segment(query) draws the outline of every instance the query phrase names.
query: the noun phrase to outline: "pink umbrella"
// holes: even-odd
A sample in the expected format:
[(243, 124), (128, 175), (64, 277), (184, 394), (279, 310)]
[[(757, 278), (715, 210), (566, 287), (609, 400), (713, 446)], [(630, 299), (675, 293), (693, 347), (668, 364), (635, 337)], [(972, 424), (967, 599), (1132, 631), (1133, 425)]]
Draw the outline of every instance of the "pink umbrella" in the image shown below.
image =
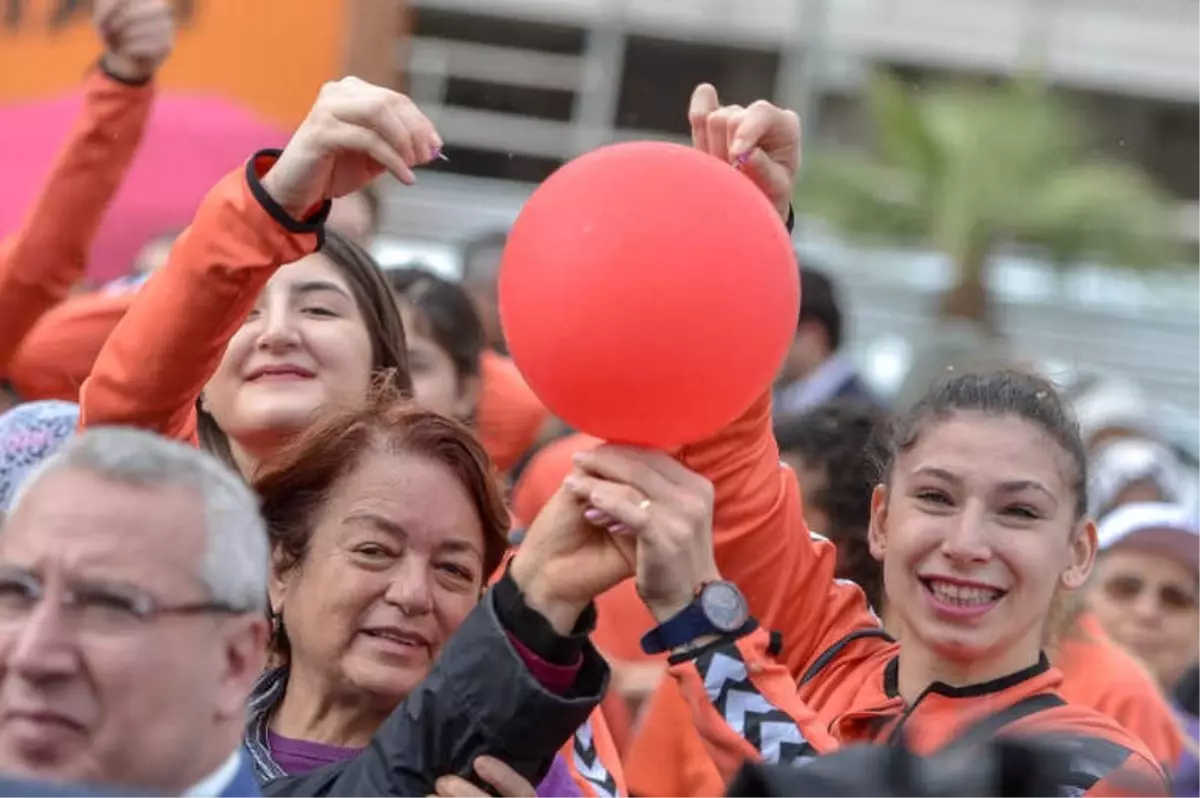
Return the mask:
[[(282, 146), (288, 135), (282, 128), (257, 118), (252, 112), (221, 98), (161, 94), (155, 102), (141, 146), (93, 244), (88, 274), (91, 282), (101, 282), (126, 274), (138, 250), (153, 237), (183, 228), (190, 222), (201, 199), (218, 180), (260, 148)], [(0, 108), (0, 168), (4, 189), (0, 194), (0, 237), (17, 228), (82, 106), (79, 94), (29, 104)]]

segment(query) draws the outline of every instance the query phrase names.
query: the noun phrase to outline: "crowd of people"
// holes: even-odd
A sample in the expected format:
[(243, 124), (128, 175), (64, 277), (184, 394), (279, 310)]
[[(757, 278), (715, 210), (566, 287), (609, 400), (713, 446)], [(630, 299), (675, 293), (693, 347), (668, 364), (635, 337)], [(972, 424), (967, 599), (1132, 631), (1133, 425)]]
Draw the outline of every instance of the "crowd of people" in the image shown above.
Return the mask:
[[(1066, 764), (1047, 779), (1059, 795), (1199, 795), (1200, 534), (1185, 475), (1131, 386), (1102, 381), (1068, 397), (1026, 364), (945, 375), (912, 407), (890, 408), (866, 386), (843, 351), (843, 313), (834, 280), (805, 263), (795, 339), (779, 376), (744, 413), (708, 437), (667, 452), (609, 444), (562, 425), (535, 398), (506, 354), (494, 287), (503, 234), (486, 235), (467, 249), (463, 281), (445, 280), (416, 264), (383, 272), (369, 254), (379, 179), (411, 185), (445, 146), (433, 124), (405, 94), (349, 77), (324, 86), (285, 149), (255, 152), (213, 187), (186, 228), (153, 240), (125, 280), (86, 288), (87, 251), (144, 130), (174, 33), (166, 0), (112, 0), (95, 6), (104, 52), (83, 82), (84, 107), (25, 222), (0, 245), (0, 772), (15, 794), (584, 796), (720, 795), (748, 763), (806, 770), (844, 749), (902, 747), (919, 758), (1007, 737), (1053, 741)], [(785, 226), (801, 158), (797, 115), (767, 102), (724, 106), (712, 85), (678, 100), (697, 148), (739, 169), (770, 198)]]

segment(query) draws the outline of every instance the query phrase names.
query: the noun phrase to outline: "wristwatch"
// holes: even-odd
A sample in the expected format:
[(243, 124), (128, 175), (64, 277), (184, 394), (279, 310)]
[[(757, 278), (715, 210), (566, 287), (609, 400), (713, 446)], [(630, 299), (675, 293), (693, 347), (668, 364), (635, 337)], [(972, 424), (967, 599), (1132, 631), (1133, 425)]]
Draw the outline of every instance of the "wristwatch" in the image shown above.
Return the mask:
[(750, 616), (747, 602), (735, 584), (728, 581), (719, 580), (706, 583), (701, 586), (691, 604), (643, 636), (640, 645), (646, 654), (655, 654), (674, 649), (696, 639), (709, 635), (725, 636), (740, 632), (755, 623)]

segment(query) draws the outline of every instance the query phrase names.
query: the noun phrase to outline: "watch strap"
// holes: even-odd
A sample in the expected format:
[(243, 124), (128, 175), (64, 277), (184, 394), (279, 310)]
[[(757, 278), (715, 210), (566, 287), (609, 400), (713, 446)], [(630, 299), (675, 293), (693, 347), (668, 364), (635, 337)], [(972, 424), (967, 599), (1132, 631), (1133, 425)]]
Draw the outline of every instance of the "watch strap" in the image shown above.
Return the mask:
[(656, 654), (674, 649), (690, 641), (716, 632), (704, 613), (700, 600), (696, 598), (681, 611), (666, 621), (647, 632), (641, 639), (641, 647), (646, 654)]

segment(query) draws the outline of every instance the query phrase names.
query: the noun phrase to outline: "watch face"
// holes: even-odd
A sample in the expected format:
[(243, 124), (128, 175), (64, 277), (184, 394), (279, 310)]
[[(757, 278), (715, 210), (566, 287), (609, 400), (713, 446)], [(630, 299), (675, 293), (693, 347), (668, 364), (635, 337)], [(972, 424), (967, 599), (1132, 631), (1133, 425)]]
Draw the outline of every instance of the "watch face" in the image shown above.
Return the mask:
[(735, 585), (729, 582), (713, 582), (706, 586), (701, 593), (701, 606), (708, 621), (721, 632), (729, 633), (738, 630), (747, 622), (749, 615), (748, 608), (742, 595)]

